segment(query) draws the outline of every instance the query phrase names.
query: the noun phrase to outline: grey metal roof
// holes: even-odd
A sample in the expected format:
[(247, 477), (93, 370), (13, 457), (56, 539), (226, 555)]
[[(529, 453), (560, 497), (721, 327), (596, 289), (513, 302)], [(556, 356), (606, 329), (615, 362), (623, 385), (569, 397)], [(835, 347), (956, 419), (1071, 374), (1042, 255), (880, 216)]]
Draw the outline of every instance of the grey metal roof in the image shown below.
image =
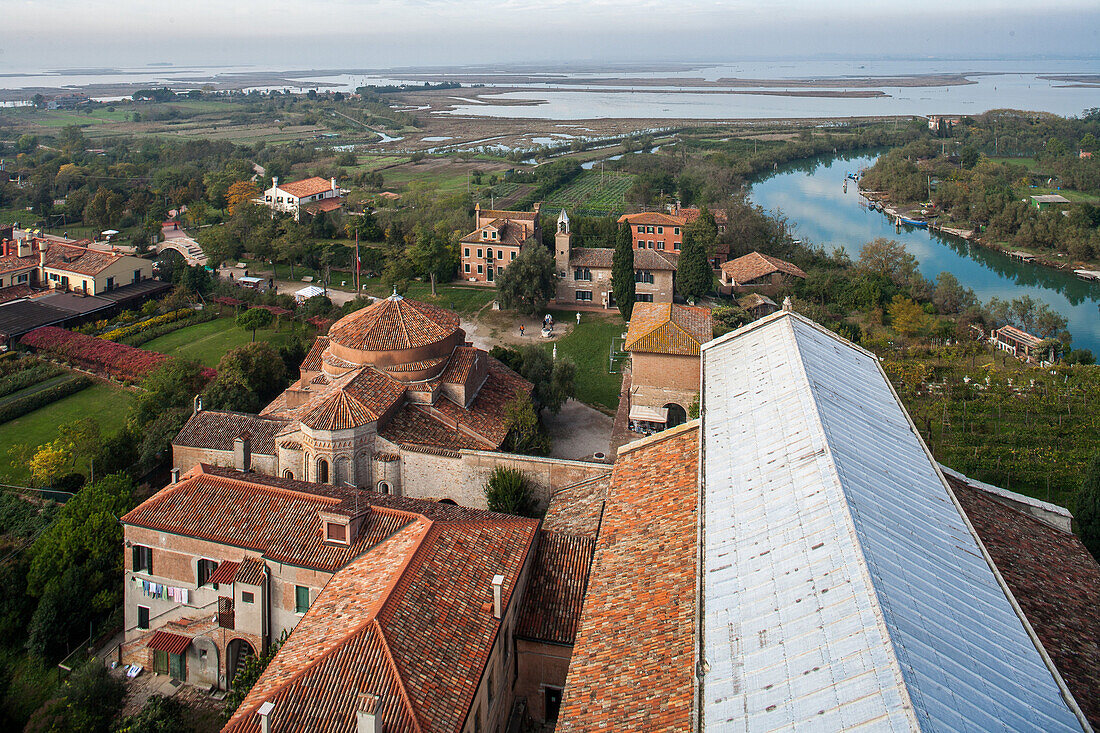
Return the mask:
[(1047, 664), (873, 355), (852, 345), (796, 314), (780, 312), (703, 346), (703, 507), (702, 652), (708, 669), (703, 679), (702, 718), (706, 730), (842, 729), (863, 726), (885, 729), (960, 730), (1082, 730), (1082, 726)]

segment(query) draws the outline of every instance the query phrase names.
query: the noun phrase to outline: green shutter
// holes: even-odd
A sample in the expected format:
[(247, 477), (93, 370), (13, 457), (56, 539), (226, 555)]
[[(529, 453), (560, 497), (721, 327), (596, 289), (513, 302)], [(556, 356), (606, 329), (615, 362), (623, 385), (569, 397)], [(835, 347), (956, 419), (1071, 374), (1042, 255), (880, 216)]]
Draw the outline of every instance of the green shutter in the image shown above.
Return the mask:
[(296, 613), (304, 613), (308, 610), (309, 604), (309, 588), (301, 586), (296, 586)]

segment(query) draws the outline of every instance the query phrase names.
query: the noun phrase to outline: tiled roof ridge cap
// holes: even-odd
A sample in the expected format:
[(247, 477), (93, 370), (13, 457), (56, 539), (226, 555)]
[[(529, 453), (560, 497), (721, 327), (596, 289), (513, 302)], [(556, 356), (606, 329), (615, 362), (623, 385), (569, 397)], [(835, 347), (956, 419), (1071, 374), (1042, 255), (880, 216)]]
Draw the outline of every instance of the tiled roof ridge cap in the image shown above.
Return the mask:
[[(220, 480), (242, 485), (243, 488), (250, 489), (262, 490), (291, 497), (323, 501), (334, 506), (338, 505), (345, 500), (322, 494), (311, 493), (268, 484), (249, 481), (206, 471), (210, 464), (198, 463), (199, 474), (204, 475), (216, 480)], [(181, 480), (176, 486), (181, 486), (185, 482)]]
[[(941, 463), (938, 463), (940, 470), (946, 475), (959, 481), (968, 487), (984, 494), (1021, 503), (1048, 511), (1071, 520), (1073, 516), (1068, 508), (1011, 491), (970, 477)], [(1048, 528), (1054, 526), (1038, 518), (1011, 505), (1002, 503), (1001, 505), (1022, 516), (1041, 523)]]
[[(367, 629), (372, 623), (378, 624), (377, 617), (384, 607), (397, 582), (407, 569), (413, 557), (417, 554), (432, 525), (432, 520), (421, 517), (426, 526), (421, 530), (416, 542), (414, 551), (408, 554), (401, 568), (387, 585), (379, 597), (370, 607), (362, 622), (353, 627), (326, 651), (312, 660), (271, 690), (264, 700), (258, 700), (248, 708), (239, 708), (233, 717), (243, 722), (251, 715), (266, 701), (275, 698), (311, 670), (342, 648), (347, 641)], [(408, 707), (413, 710), (404, 689), (404, 684), (400, 674), (395, 674)], [(374, 546), (372, 550), (397, 536), (405, 527)], [(388, 658), (392, 661), (384, 634), (381, 639)], [(344, 566), (330, 577), (329, 583), (338, 574), (345, 571), (348, 566)], [(275, 661), (287, 646), (285, 644), (271, 661)]]

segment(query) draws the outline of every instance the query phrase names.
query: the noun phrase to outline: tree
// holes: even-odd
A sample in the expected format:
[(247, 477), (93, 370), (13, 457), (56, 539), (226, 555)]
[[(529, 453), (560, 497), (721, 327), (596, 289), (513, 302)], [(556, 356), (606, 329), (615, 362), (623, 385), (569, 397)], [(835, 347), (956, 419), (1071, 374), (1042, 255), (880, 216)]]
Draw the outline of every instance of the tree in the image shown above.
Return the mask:
[(256, 330), (267, 327), (273, 322), (273, 316), (271, 312), (262, 308), (250, 308), (240, 313), (236, 318), (236, 323), (239, 327), (252, 330), (252, 341), (255, 342)]
[(408, 249), (408, 255), (417, 275), (426, 279), (430, 279), (432, 296), (436, 295), (436, 280), (447, 282), (453, 279), (458, 263), (457, 250), (450, 246), (445, 235), (422, 224), (417, 226), (415, 243)]
[(232, 183), (229, 187), (226, 194), (227, 210), (230, 216), (234, 216), (241, 207), (249, 204), (251, 200), (259, 196), (261, 193), (259, 186), (250, 180), (244, 180)]
[(926, 284), (919, 272), (917, 259), (906, 250), (904, 245), (897, 241), (880, 237), (864, 244), (860, 251), (860, 257), (856, 264), (857, 268), (869, 274), (882, 276), (899, 288), (908, 288), (910, 297), (917, 297), (922, 294), (918, 290)]
[(1073, 498), (1073, 510), (1079, 534), (1083, 544), (1100, 561), (1100, 451), (1092, 456), (1083, 476), (1081, 484)]
[(512, 467), (498, 466), (493, 469), (484, 487), (488, 510), (492, 511), (519, 516), (534, 516), (536, 504), (529, 479), (521, 470)]
[(575, 394), (575, 364), (569, 359), (554, 360), (549, 352), (541, 347), (533, 344), (523, 347), (518, 353), (519, 359), (516, 371), (534, 385), (534, 397), (539, 407), (547, 409), (556, 414), (564, 403)]
[(711, 292), (713, 284), (713, 273), (706, 257), (706, 252), (702, 244), (698, 241), (690, 230), (685, 230), (682, 239), (682, 249), (676, 274), (676, 289), (682, 297), (692, 303)]
[(616, 237), (613, 256), (611, 283), (617, 306), (624, 320), (630, 320), (635, 299), (636, 285), (634, 270), (634, 258), (633, 235), (629, 224), (624, 224), (619, 227)]
[(188, 728), (188, 708), (175, 698), (158, 695), (153, 695), (146, 702), (142, 709), (138, 713), (124, 717), (116, 727), (115, 733), (174, 733)]
[(906, 336), (912, 336), (922, 331), (927, 322), (927, 316), (919, 304), (899, 294), (894, 296), (888, 308), (888, 313), (894, 328), (900, 334)]
[(223, 409), (246, 412), (252, 412), (275, 397), (286, 384), (286, 368), (279, 354), (268, 342), (254, 342), (230, 351), (218, 362), (218, 375), (204, 392), (205, 404), (212, 409)]
[(515, 260), (511, 261), (501, 274), (497, 278), (497, 287), (501, 302), (504, 307), (532, 315), (539, 313), (555, 295), (555, 262), (548, 249), (538, 244), (533, 244), (523, 248)]
[(222, 263), (240, 254), (240, 241), (235, 238), (226, 226), (212, 226), (199, 231), (198, 242), (203, 252), (214, 267), (220, 267)]
[(956, 277), (948, 272), (941, 272), (937, 278), (935, 288), (932, 294), (932, 302), (940, 314), (955, 314), (960, 313), (977, 304), (977, 299), (972, 290), (961, 285)]
[(49, 701), (32, 716), (25, 729), (29, 732), (42, 733), (57, 731), (86, 731), (90, 733), (110, 733), (112, 720), (121, 708), (126, 695), (126, 685), (121, 679), (111, 676), (101, 661), (93, 658), (74, 671), (61, 688), (57, 696)]
[(697, 219), (686, 228), (691, 231), (696, 242), (699, 243), (708, 258), (714, 255), (717, 246), (718, 230), (717, 223), (713, 215), (704, 205)]
[(130, 423), (138, 433), (167, 409), (189, 407), (194, 396), (200, 393), (205, 386), (208, 378), (199, 362), (177, 358), (168, 360), (146, 375), (141, 384), (142, 392), (138, 394), (132, 405), (129, 417)]
[(261, 654), (248, 656), (238, 669), (232, 681), (231, 690), (226, 696), (223, 714), (227, 720), (235, 712), (278, 651), (287, 639), (288, 631), (284, 630), (279, 639), (270, 644), (267, 650)]

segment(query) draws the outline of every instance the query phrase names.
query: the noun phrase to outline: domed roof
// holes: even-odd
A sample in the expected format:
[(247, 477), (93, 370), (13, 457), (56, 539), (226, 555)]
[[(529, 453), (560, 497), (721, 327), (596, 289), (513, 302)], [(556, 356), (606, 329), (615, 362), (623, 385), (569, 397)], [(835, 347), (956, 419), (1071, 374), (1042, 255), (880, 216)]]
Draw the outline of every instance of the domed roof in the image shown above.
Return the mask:
[(453, 335), (458, 329), (460, 321), (456, 313), (423, 303), (406, 299), (396, 294), (343, 317), (332, 326), (328, 334), (330, 341), (346, 348), (372, 352), (399, 351), (422, 347), (439, 342)]

